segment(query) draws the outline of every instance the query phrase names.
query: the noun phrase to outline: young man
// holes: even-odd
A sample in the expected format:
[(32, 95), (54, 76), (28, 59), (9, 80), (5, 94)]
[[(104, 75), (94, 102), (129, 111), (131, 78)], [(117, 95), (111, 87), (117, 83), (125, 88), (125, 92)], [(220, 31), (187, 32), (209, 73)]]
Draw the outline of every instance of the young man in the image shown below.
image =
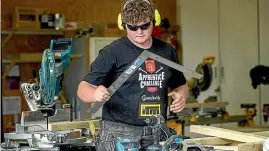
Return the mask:
[[(151, 113), (160, 114), (165, 118), (167, 117), (168, 96), (172, 96), (173, 100), (170, 110), (174, 112), (179, 112), (183, 110), (185, 106), (186, 99), (188, 95), (188, 88), (185, 78), (182, 73), (156, 61), (151, 59), (146, 60), (140, 67), (120, 88), (112, 97), (107, 90), (107, 89), (136, 58), (145, 50), (150, 51), (170, 60), (178, 63), (178, 61), (175, 48), (166, 42), (160, 40), (152, 36), (152, 32), (154, 24), (154, 15), (153, 2), (150, 0), (124, 0), (121, 13), (123, 23), (128, 34), (122, 37), (101, 49), (99, 54), (95, 60), (91, 65), (90, 72), (84, 78), (79, 85), (77, 93), (79, 98), (83, 101), (90, 103), (106, 101), (103, 107), (102, 114), (102, 119), (100, 123), (100, 128), (99, 137), (96, 146), (98, 150), (104, 150), (108, 151), (113, 150), (113, 142), (116, 137), (140, 137), (144, 125), (145, 116)], [(168, 88), (174, 90), (168, 94)], [(155, 106), (155, 108), (150, 108), (148, 104)]]

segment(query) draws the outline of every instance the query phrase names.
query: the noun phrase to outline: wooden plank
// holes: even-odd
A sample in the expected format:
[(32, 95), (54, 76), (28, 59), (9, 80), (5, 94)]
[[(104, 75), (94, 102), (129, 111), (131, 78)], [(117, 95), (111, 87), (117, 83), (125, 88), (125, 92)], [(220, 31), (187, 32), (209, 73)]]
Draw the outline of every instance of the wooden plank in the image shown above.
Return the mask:
[(230, 145), (234, 143), (234, 141), (226, 139), (224, 139), (216, 137), (204, 137), (202, 138), (197, 138), (191, 139), (191, 140), (201, 144), (204, 145), (215, 145), (213, 146), (218, 145)]
[(12, 60), (8, 67), (5, 71), (2, 76), (2, 79), (5, 79), (6, 78), (8, 74), (14, 66), (16, 63), (16, 61), (14, 60)]
[(220, 150), (223, 151), (221, 150), (226, 151), (239, 151), (238, 146), (213, 146), (215, 150)]
[(201, 106), (201, 107), (206, 108), (214, 108), (221, 107), (225, 107), (230, 103), (226, 102), (210, 102), (206, 103), (202, 103)]
[(269, 131), (264, 131), (260, 132), (254, 132), (253, 134), (267, 137), (269, 138)]
[(226, 102), (210, 102), (206, 103), (187, 103), (185, 107), (186, 108), (200, 108), (202, 107), (207, 108), (211, 108), (224, 107), (228, 105), (230, 103)]
[(173, 117), (173, 116), (168, 117), (172, 120), (176, 120), (174, 121), (180, 122), (184, 121), (184, 125), (186, 126), (187, 125), (202, 125), (218, 123), (232, 123), (237, 122), (246, 118), (246, 116), (244, 115), (233, 115), (228, 117), (230, 118), (226, 119), (225, 119), (221, 117), (205, 117), (201, 116), (196, 119), (196, 121), (191, 121), (191, 116), (189, 115), (182, 115), (178, 114), (178, 115)]
[[(239, 151), (261, 151), (262, 149), (262, 143), (261, 141), (257, 142), (243, 143), (231, 140), (221, 138), (217, 137), (202, 137), (204, 138), (200, 138), (190, 139), (192, 140), (203, 145), (208, 146), (212, 146), (216, 149), (225, 149), (227, 150), (228, 148), (233, 150), (234, 151), (238, 150)], [(252, 134), (264, 136), (269, 137), (269, 131), (265, 131), (261, 132), (252, 132)]]
[(244, 143), (238, 144), (238, 151), (262, 151), (262, 142), (253, 142), (249, 143)]
[[(75, 121), (71, 122), (67, 121), (69, 122), (54, 122), (49, 124), (49, 129), (53, 131), (56, 131), (67, 130), (81, 128), (89, 128), (89, 121)], [(92, 120), (94, 123), (97, 128), (99, 125), (99, 120)]]
[(241, 132), (250, 133), (258, 133), (258, 135), (260, 131), (261, 134), (265, 134), (263, 135), (261, 136), (266, 136), (268, 135), (269, 137), (269, 134), (267, 133), (269, 130), (269, 126), (268, 128), (264, 127), (226, 127), (226, 129), (233, 130)]
[(211, 136), (213, 136), (226, 139), (232, 140), (240, 142), (260, 142), (267, 138), (268, 137), (262, 136), (261, 136), (253, 134), (240, 132), (226, 129), (209, 126), (193, 125), (191, 125), (190, 128), (190, 132), (198, 133), (201, 134)]
[(235, 116), (231, 116), (227, 119), (223, 119), (222, 117), (207, 117), (209, 118), (202, 117), (196, 118), (198, 119), (194, 122), (190, 121), (190, 118), (184, 119), (185, 121), (185, 125), (202, 125), (207, 124), (222, 123), (230, 123), (237, 122), (241, 120), (245, 119), (245, 115), (233, 115)]
[(262, 143), (261, 142), (243, 143), (238, 142), (230, 140), (220, 138), (216, 137), (204, 137), (206, 138), (202, 138), (190, 139), (205, 146), (211, 146), (215, 148), (213, 149), (220, 149), (236, 151), (261, 151), (262, 145), (261, 145)]

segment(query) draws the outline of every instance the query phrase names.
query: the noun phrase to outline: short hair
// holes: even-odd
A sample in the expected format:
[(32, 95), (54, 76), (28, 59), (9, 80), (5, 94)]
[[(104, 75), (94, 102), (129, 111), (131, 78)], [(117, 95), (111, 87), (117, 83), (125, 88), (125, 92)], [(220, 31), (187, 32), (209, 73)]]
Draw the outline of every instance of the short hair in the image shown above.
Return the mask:
[(123, 2), (121, 6), (121, 18), (123, 23), (134, 24), (138, 23), (139, 22), (146, 22), (148, 17), (149, 18), (151, 22), (154, 18), (154, 5), (152, 0), (123, 0)]

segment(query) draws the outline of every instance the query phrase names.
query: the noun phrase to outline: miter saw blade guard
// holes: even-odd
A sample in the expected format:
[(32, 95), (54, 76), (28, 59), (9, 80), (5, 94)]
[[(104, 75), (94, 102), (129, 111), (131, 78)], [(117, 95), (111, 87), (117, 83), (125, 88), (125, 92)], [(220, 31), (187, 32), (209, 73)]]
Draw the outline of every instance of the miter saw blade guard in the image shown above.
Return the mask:
[(55, 91), (56, 80), (55, 63), (54, 53), (49, 49), (46, 49), (43, 53), (42, 59), (41, 68), (39, 72), (40, 80), (40, 85), (42, 92), (42, 98), (43, 98), (42, 102), (46, 105), (50, 104), (54, 101)]
[(205, 76), (202, 77), (202, 78), (197, 81), (197, 86), (200, 91), (205, 91), (209, 88), (212, 83), (213, 77), (212, 69), (212, 65), (210, 64), (206, 64), (202, 63), (198, 65), (196, 69), (196, 73), (197, 72)]
[(203, 76), (202, 78), (193, 80), (191, 81), (195, 84), (194, 85), (191, 89), (192, 92), (195, 98), (197, 98), (199, 95), (201, 91), (206, 91), (211, 86), (213, 79), (213, 75), (212, 66), (213, 62), (214, 64), (215, 58), (214, 56), (206, 56), (205, 58), (204, 56), (202, 63), (198, 64), (195, 71), (198, 73), (202, 74)]

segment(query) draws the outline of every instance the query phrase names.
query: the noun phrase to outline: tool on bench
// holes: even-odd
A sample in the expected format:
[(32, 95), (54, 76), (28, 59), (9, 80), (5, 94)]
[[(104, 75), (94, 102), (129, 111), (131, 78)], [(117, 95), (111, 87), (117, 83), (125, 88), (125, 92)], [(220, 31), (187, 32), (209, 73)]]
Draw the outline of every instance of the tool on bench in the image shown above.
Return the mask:
[[(53, 116), (56, 114), (55, 108), (55, 104), (62, 89), (62, 84), (63, 80), (64, 72), (70, 64), (70, 58), (72, 47), (72, 38), (63, 38), (55, 40), (51, 40), (50, 44), (50, 48), (45, 50), (42, 57), (41, 68), (39, 71), (39, 77), (40, 83), (34, 82), (36, 83), (21, 83), (21, 90), (25, 97), (27, 103), (31, 111), (40, 111), (47, 120), (48, 125), (48, 117)], [(66, 108), (70, 108), (70, 106), (66, 106)]]
[(70, 58), (72, 43), (72, 39), (66, 38), (62, 38), (64, 39), (52, 40), (50, 45), (50, 49), (46, 49), (43, 53), (41, 65), (41, 68), (39, 72), (40, 84), (36, 83), (21, 83), (21, 89), (24, 95), (30, 109), (32, 111), (51, 109), (51, 107), (55, 104), (55, 100), (56, 100), (59, 94), (62, 89), (63, 76), (64, 72), (70, 63)]
[[(48, 129), (49, 118), (57, 113), (55, 109), (55, 104), (62, 89), (62, 85), (64, 72), (70, 64), (70, 58), (72, 47), (72, 38), (61, 38), (63, 39), (51, 40), (50, 48), (45, 50), (42, 57), (41, 68), (39, 72), (40, 83), (21, 83), (21, 90), (25, 97), (27, 103), (31, 111), (36, 111), (41, 112), (46, 119), (46, 124)], [(70, 120), (72, 120), (72, 112), (68, 111), (70, 115)], [(66, 109), (71, 108), (69, 105)], [(30, 113), (26, 115), (31, 115)], [(24, 119), (24, 117), (21, 118)]]
[(93, 121), (89, 121), (89, 126), (91, 135), (93, 140), (96, 140), (97, 135), (96, 128)]
[(241, 108), (244, 108), (245, 110), (246, 117), (245, 119), (238, 122), (238, 125), (244, 127), (253, 127), (255, 126), (254, 117), (255, 117), (257, 112), (256, 105), (257, 104), (241, 104)]
[(61, 107), (58, 106), (60, 91), (61, 93), (62, 88), (64, 73), (67, 69), (70, 63), (70, 59), (72, 48), (72, 38), (62, 38), (55, 40), (51, 40), (49, 49), (44, 50), (41, 63), (41, 68), (39, 71), (40, 82), (36, 82), (21, 83), (21, 90), (30, 109), (30, 111), (23, 111), (21, 117), (21, 122), (15, 125), (15, 132), (8, 133), (4, 133), (5, 143), (0, 147), (5, 148), (14, 148), (17, 150), (59, 150), (66, 147), (71, 150), (76, 147), (83, 148), (88, 148), (93, 146), (91, 142), (87, 142), (87, 138), (90, 137), (90, 126), (88, 125), (88, 121), (74, 121), (72, 114), (72, 105), (68, 104), (61, 104)]
[[(144, 62), (149, 58), (153, 59), (170, 67), (189, 75), (198, 79), (199, 79), (203, 76), (202, 75), (198, 73), (188, 69), (186, 69), (182, 66), (165, 58), (162, 57), (147, 50), (144, 50), (132, 64), (107, 88), (111, 96), (119, 89), (124, 82), (128, 80), (128, 79)], [(105, 102), (96, 102), (98, 103), (94, 103), (88, 110), (88, 111), (90, 114), (94, 114), (103, 106)]]
[(213, 78), (213, 71), (212, 67), (215, 61), (215, 56), (205, 56), (202, 62), (198, 64), (195, 70), (195, 71), (199, 73), (203, 73), (203, 77), (200, 79), (191, 78), (187, 79), (187, 83), (189, 87), (189, 96), (187, 100), (187, 103), (197, 103), (197, 98), (200, 94), (201, 92), (205, 91), (211, 86)]
[[(139, 148), (139, 140), (136, 138), (117, 138), (115, 141), (116, 147), (116, 151), (169, 151), (214, 151), (214, 148), (210, 147), (205, 147), (193, 141), (189, 140), (188, 139), (184, 140), (176, 135), (175, 133), (171, 133), (165, 123), (165, 119), (160, 115), (153, 115), (145, 120), (146, 125), (143, 129), (141, 140), (143, 140), (143, 138), (151, 137), (152, 140), (150, 145)], [(166, 141), (162, 142), (160, 140), (162, 134), (166, 135)]]
[(264, 123), (267, 123), (268, 122), (269, 112), (269, 104), (264, 104), (263, 107), (263, 111)]

